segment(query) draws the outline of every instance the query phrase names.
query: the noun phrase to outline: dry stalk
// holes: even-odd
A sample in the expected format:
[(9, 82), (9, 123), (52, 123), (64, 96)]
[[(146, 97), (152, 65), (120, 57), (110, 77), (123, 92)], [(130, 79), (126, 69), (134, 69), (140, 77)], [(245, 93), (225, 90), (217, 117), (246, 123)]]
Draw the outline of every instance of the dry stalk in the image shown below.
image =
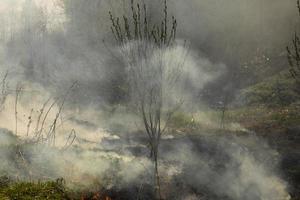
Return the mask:
[(4, 109), (4, 105), (8, 95), (8, 82), (7, 84), (8, 71), (6, 71), (5, 75), (3, 77), (1, 85), (1, 90), (0, 105), (0, 111), (2, 111)]
[(48, 103), (51, 99), (50, 97), (43, 105), (41, 109), (39, 110), (39, 114), (37, 120), (36, 126), (34, 132), (36, 136), (38, 133), (40, 122), (41, 118)]
[(61, 114), (67, 97), (71, 91), (77, 84), (77, 82), (74, 82), (71, 86), (67, 91), (63, 97), (62, 100), (61, 104), (54, 120), (49, 129), (48, 133), (46, 137), (47, 142), (48, 140), (48, 145), (51, 146), (55, 146), (56, 134), (56, 132), (57, 122)]
[(62, 149), (64, 151), (68, 149), (68, 148), (72, 146), (77, 136), (76, 137), (76, 133), (74, 129), (72, 129), (71, 133), (70, 133), (66, 142)]
[(26, 135), (28, 138), (29, 134), (29, 130), (32, 123), (32, 117), (33, 109), (31, 109), (30, 114), (28, 118), (27, 130)]
[(18, 136), (18, 102), (20, 94), (22, 90), (22, 87), (19, 83), (16, 88), (15, 104), (15, 108), (14, 106), (15, 110), (15, 135)]

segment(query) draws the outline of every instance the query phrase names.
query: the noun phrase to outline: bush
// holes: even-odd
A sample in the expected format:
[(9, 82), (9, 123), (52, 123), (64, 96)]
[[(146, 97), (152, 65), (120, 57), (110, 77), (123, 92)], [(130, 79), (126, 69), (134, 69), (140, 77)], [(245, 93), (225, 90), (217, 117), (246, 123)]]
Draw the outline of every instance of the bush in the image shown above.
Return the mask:
[(245, 89), (241, 91), (241, 95), (242, 99), (245, 99), (247, 105), (265, 105), (273, 107), (276, 106), (286, 106), (297, 101), (300, 98), (296, 91), (296, 84), (294, 80), (288, 77), (289, 76), (285, 73), (280, 74), (280, 75), (272, 77), (252, 86)]
[(170, 121), (170, 127), (177, 128), (186, 128), (191, 127), (195, 125), (194, 122), (194, 120), (192, 116), (185, 114), (181, 112), (176, 112), (178, 113), (175, 113), (172, 117)]

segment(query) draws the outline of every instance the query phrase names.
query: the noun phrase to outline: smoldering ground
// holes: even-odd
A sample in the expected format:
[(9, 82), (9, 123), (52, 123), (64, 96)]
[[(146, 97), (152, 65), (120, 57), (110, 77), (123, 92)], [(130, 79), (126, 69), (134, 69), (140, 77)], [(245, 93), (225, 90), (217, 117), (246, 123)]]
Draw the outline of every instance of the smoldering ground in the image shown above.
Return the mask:
[[(1, 12), (5, 25), (2, 32), (1, 51), (1, 73), (8, 71), (9, 94), (2, 112), (0, 124), (3, 129), (1, 136), (1, 172), (18, 179), (28, 180), (51, 179), (64, 177), (69, 184), (91, 187), (96, 186), (125, 188), (131, 185), (152, 185), (152, 165), (148, 157), (147, 139), (141, 128), (139, 118), (124, 106), (120, 105), (123, 101), (130, 104), (130, 98), (123, 94), (125, 89), (120, 86), (126, 81), (125, 74), (126, 65), (117, 55), (118, 47), (113, 42), (110, 31), (108, 10), (114, 13), (127, 12), (130, 3), (125, 1), (85, 1), (81, 0), (63, 1), (53, 1), (51, 5), (29, 0), (25, 1), (3, 1), (3, 7), (6, 12)], [(285, 43), (293, 26), (293, 1), (264, 1), (265, 7), (258, 1), (247, 2), (230, 0), (225, 2), (215, 1), (191, 1), (181, 2), (173, 0), (169, 2), (170, 10), (179, 20), (179, 38), (188, 41), (188, 50), (179, 45), (167, 52), (166, 63), (171, 63), (181, 59), (184, 52), (189, 51), (182, 68), (185, 79), (168, 101), (184, 96), (183, 111), (198, 110), (201, 105), (200, 95), (208, 83), (215, 82), (232, 67), (249, 55), (251, 51), (264, 43), (271, 49)], [(160, 171), (167, 196), (171, 199), (248, 199), (289, 199), (288, 187), (277, 166), (280, 161), (280, 155), (255, 135), (240, 136), (216, 135), (208, 135), (199, 130), (198, 134), (188, 137), (189, 133), (165, 135), (161, 145)], [(69, 94), (59, 122), (55, 147), (42, 143), (22, 146), (23, 155), (15, 157), (15, 152), (20, 150), (13, 145), (34, 136), (33, 132), (42, 105), (49, 98), (54, 99), (63, 95), (74, 81), (78, 83), (75, 89)], [(23, 83), (24, 89), (21, 93), (18, 105), (18, 138), (14, 137), (15, 127), (15, 88), (18, 83)], [(45, 128), (49, 128), (56, 116), (60, 104), (56, 103), (45, 123)], [(160, 2), (148, 1), (154, 20), (159, 14)], [(76, 130), (76, 137), (69, 149), (64, 147), (72, 130)], [(33, 121), (27, 137), (29, 115)], [(276, 28), (285, 26), (279, 30), (273, 28), (276, 22)], [(23, 163), (22, 156), (27, 162)]]

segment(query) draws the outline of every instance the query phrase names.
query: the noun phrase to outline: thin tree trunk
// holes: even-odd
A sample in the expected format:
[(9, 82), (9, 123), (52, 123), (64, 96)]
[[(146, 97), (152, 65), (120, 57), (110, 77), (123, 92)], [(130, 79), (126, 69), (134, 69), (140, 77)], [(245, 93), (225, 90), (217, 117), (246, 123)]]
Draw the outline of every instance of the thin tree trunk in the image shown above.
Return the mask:
[(154, 166), (155, 182), (155, 192), (156, 198), (157, 200), (161, 200), (162, 199), (161, 194), (160, 179), (158, 169), (158, 147), (155, 147), (154, 154)]

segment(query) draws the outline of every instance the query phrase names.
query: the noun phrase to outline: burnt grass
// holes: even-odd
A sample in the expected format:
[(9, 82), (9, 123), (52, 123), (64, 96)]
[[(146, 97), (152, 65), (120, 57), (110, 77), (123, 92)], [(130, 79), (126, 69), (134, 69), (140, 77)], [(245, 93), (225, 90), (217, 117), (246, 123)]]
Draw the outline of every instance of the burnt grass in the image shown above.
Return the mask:
[(270, 135), (265, 136), (270, 142), (278, 151), (282, 156), (281, 162), (280, 164), (281, 170), (283, 173), (283, 175), (289, 184), (290, 186), (290, 193), (292, 197), (296, 199), (300, 199), (300, 144), (300, 126), (297, 126), (286, 129), (285, 132), (280, 133), (280, 132), (276, 133), (273, 137), (270, 137)]
[[(161, 150), (165, 154), (174, 151), (174, 149), (178, 148), (178, 144), (187, 143), (191, 146), (191, 150), (197, 153), (200, 157), (207, 157), (215, 159), (211, 167), (218, 173), (222, 173), (222, 170), (225, 170), (225, 165), (229, 162), (234, 162), (228, 154), (223, 150), (224, 146), (219, 145), (219, 140), (222, 140), (223, 145), (227, 146), (232, 144), (232, 141), (239, 143), (244, 141), (244, 139), (255, 134), (258, 140), (263, 140), (267, 142), (270, 148), (274, 149), (279, 153), (280, 161), (274, 168), (285, 181), (287, 181), (289, 187), (288, 191), (291, 196), (292, 200), (300, 200), (300, 127), (295, 126), (279, 131), (275, 131), (271, 134), (264, 132), (262, 129), (260, 133), (232, 133), (225, 136), (221, 136), (216, 132), (207, 134), (211, 136), (201, 136), (194, 134), (185, 135), (178, 136), (171, 139), (166, 139), (162, 141)], [(225, 195), (218, 195), (210, 188), (206, 187), (205, 183), (199, 190), (199, 187), (195, 187), (193, 180), (183, 181), (187, 177), (193, 177), (198, 169), (194, 169), (189, 165), (183, 172), (182, 174), (174, 178), (170, 184), (171, 190), (177, 192), (169, 192), (166, 199), (178, 199), (178, 191), (182, 195), (192, 193), (204, 198), (205, 199), (217, 199), (230, 200), (230, 198)], [(154, 197), (152, 187), (148, 185), (141, 190), (136, 186), (130, 186), (127, 188), (118, 189), (116, 187), (104, 192), (108, 196), (112, 199), (120, 200), (139, 199), (153, 199)], [(266, 159), (263, 157), (259, 158), (259, 153), (262, 149), (244, 144), (251, 152), (258, 155), (257, 159)], [(134, 148), (131, 150), (139, 156), (145, 153), (145, 149)], [(272, 159), (271, 157), (269, 162), (272, 163)], [(141, 137), (139, 140), (143, 140)]]

